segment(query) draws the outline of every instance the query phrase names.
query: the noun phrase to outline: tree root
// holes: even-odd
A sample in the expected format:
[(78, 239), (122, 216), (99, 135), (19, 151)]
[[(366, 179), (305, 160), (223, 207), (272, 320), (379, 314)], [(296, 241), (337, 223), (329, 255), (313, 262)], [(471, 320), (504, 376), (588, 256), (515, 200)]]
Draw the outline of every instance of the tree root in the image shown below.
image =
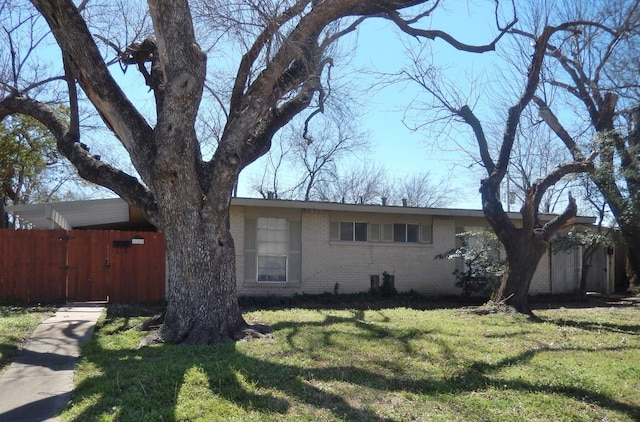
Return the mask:
[(239, 341), (249, 341), (255, 339), (267, 338), (271, 338), (272, 330), (269, 326), (262, 324), (249, 324), (237, 333), (234, 340)]
[[(155, 316), (136, 327), (142, 331), (150, 331), (150, 333), (141, 340), (137, 348), (139, 349), (152, 344), (158, 344), (167, 342), (162, 338), (161, 329), (164, 318), (164, 313)], [(228, 339), (230, 341), (248, 341), (256, 339), (271, 338), (272, 330), (268, 325), (262, 324), (246, 324), (241, 328)]]

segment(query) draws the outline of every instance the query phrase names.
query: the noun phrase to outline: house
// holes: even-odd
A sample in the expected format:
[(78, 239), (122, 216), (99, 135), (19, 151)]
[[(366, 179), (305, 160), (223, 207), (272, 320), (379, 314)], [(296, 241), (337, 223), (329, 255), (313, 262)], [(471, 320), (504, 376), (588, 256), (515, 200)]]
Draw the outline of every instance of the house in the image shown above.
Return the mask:
[[(231, 230), (236, 246), (238, 294), (246, 296), (312, 294), (328, 292), (349, 293), (363, 292), (380, 283), (384, 272), (393, 275), (395, 287), (398, 291), (414, 291), (426, 295), (445, 295), (460, 294), (461, 290), (455, 286), (455, 261), (434, 259), (439, 254), (456, 247), (456, 232), (482, 230), (489, 227), (481, 210), (422, 208), (380, 205), (362, 205), (322, 202), (309, 202), (273, 199), (232, 198), (230, 214)], [(153, 230), (141, 214), (119, 198), (87, 201), (13, 206), (7, 208), (13, 218), (38, 229), (120, 229)], [(554, 269), (552, 254), (546, 254), (541, 261), (531, 285), (530, 294), (552, 294), (573, 291), (578, 286), (579, 272), (575, 268), (567, 268), (567, 260), (563, 257), (561, 270)], [(593, 225), (594, 219), (590, 217), (577, 217), (576, 224)], [(511, 212), (510, 217), (517, 222), (520, 214)], [(540, 215), (543, 222), (551, 219), (553, 215)], [(573, 267), (579, 265), (579, 259), (572, 259)], [(606, 290), (610, 281), (605, 280), (603, 285)]]

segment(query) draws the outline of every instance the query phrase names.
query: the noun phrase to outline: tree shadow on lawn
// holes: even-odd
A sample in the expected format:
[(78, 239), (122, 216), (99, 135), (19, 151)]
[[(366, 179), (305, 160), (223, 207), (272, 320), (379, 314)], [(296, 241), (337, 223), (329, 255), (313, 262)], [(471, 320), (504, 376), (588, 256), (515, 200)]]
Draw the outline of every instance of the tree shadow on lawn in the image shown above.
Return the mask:
[(603, 322), (583, 321), (578, 321), (562, 318), (541, 318), (541, 322), (547, 322), (552, 323), (561, 327), (566, 326), (572, 327), (594, 332), (600, 332), (605, 331), (615, 333), (634, 335), (638, 335), (640, 332), (640, 324), (619, 324)]
[[(540, 392), (555, 394), (625, 414), (636, 420), (640, 420), (640, 407), (617, 400), (607, 395), (579, 387), (547, 385), (499, 377), (498, 371), (514, 365), (526, 365), (537, 353), (562, 351), (567, 349), (535, 348), (493, 363), (475, 361), (449, 378), (435, 378), (426, 373), (406, 373), (401, 366), (389, 373), (350, 365), (328, 363), (315, 367), (286, 363), (287, 353), (302, 353), (299, 348), (292, 347), (292, 351), (273, 350), (280, 362), (249, 356), (232, 343), (209, 346), (154, 345), (137, 350), (114, 351), (102, 348), (93, 340), (87, 347), (84, 360), (98, 368), (97, 375), (81, 382), (76, 387), (73, 401), (81, 406), (83, 400), (98, 399), (77, 416), (77, 420), (91, 420), (111, 413), (114, 420), (183, 420), (197, 418), (221, 420), (241, 417), (245, 412), (277, 420), (292, 416), (303, 406), (310, 407), (311, 416), (305, 409), (300, 417), (306, 418), (331, 415), (342, 420), (375, 421), (393, 420), (381, 416), (365, 404), (355, 405), (353, 400), (331, 391), (327, 384), (348, 383), (352, 387), (376, 390), (382, 394), (412, 394), (444, 397), (494, 389), (508, 389), (525, 393)], [(396, 333), (392, 330), (364, 322), (363, 315), (355, 311), (352, 317), (327, 316), (322, 322), (281, 322), (274, 325), (274, 330), (290, 330), (286, 342), (295, 346), (295, 336), (311, 325), (331, 327), (335, 324), (351, 323), (361, 331), (355, 335), (363, 341), (386, 339), (403, 343), (405, 355), (416, 358), (408, 339), (415, 335), (428, 335), (430, 331)], [(418, 416), (421, 410), (413, 405), (413, 410)], [(273, 342), (273, 338), (252, 341)], [(187, 379), (191, 391), (184, 390)], [(201, 406), (205, 408), (195, 410), (189, 406)], [(620, 346), (615, 349), (626, 349), (630, 346)], [(324, 336), (322, 342), (331, 340)], [(477, 414), (466, 415), (477, 418)]]

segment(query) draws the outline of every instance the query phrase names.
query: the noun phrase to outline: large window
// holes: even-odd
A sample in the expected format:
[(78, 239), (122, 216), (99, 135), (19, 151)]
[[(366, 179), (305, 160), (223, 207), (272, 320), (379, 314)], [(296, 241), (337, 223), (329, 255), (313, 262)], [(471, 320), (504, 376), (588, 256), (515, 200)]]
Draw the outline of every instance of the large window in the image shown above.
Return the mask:
[(345, 241), (367, 241), (367, 223), (349, 222), (340, 222), (340, 240)]
[(257, 280), (260, 282), (287, 282), (287, 257), (288, 243), (287, 220), (283, 218), (258, 218), (256, 222), (257, 227), (256, 234), (257, 264)]
[(401, 243), (416, 243), (420, 241), (419, 234), (420, 236), (420, 226), (417, 224), (393, 224), (393, 238), (394, 242)]

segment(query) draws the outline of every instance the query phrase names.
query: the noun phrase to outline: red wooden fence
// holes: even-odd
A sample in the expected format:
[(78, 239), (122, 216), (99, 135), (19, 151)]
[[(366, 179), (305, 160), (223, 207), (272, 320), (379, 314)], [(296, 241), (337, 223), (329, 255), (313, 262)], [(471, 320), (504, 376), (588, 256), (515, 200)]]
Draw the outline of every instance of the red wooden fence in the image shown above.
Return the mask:
[(165, 291), (165, 246), (162, 234), (154, 232), (33, 230), (5, 230), (0, 230), (0, 301), (16, 299), (27, 302), (96, 301), (106, 301), (118, 303), (149, 302), (163, 300)]

